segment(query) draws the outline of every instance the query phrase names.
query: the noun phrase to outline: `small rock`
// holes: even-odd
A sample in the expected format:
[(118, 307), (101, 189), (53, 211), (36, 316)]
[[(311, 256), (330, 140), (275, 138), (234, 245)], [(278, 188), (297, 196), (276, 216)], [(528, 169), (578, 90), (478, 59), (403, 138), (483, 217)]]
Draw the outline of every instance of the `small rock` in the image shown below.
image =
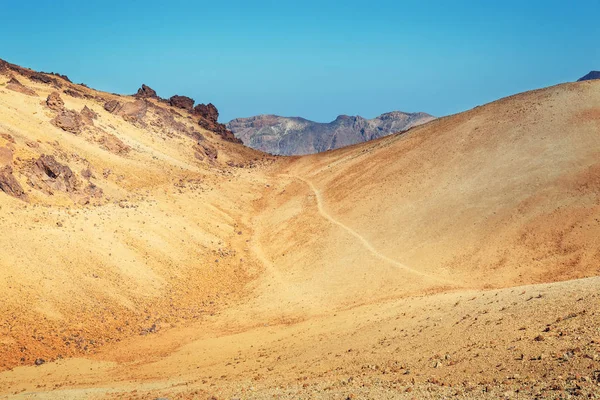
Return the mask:
[(60, 96), (61, 95), (57, 92), (52, 92), (47, 98), (46, 103), (47, 107), (55, 111), (59, 111), (63, 109), (64, 107), (64, 102)]

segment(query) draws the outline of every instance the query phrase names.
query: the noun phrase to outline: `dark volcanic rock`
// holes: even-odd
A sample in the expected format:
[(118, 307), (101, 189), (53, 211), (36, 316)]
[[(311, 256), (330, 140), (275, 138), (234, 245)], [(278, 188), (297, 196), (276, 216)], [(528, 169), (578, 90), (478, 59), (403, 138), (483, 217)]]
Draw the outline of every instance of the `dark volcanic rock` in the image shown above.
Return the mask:
[(207, 104), (209, 105), (201, 104), (194, 107), (194, 113), (212, 122), (218, 122), (219, 113), (216, 107), (211, 103)]
[(245, 145), (268, 153), (280, 155), (291, 155), (312, 154), (363, 142), (406, 130), (418, 125), (431, 121), (434, 117), (425, 113), (414, 113), (390, 112), (371, 119), (366, 119), (359, 116), (340, 116), (330, 123), (319, 123), (297, 117), (283, 117), (272, 115), (263, 115), (247, 118), (240, 118), (230, 121), (226, 127), (242, 140)]
[(140, 98), (154, 98), (158, 99), (159, 98), (157, 95), (156, 91), (144, 84), (143, 83), (141, 87), (134, 96)]
[(31, 96), (37, 96), (36, 92), (32, 89), (25, 86), (19, 81), (16, 78), (12, 77), (7, 83), (6, 88), (17, 92)]
[[(9, 70), (16, 72), (32, 80), (47, 84), (50, 83), (57, 87), (61, 87), (63, 85), (55, 78), (47, 75), (47, 74), (34, 71), (30, 69), (21, 67), (17, 65), (6, 62), (7, 61), (0, 60), (0, 72), (5, 72)], [(61, 75), (55, 74), (55, 75), (63, 77)]]
[(32, 70), (29, 74), (29, 79), (43, 83), (47, 84), (52, 83), (57, 83), (55, 79), (50, 77), (45, 74), (36, 72)]
[(52, 92), (47, 98), (46, 103), (47, 107), (55, 111), (59, 111), (63, 109), (64, 107), (64, 102), (60, 96), (61, 95), (57, 92)]
[(26, 195), (22, 187), (13, 175), (13, 171), (11, 166), (5, 166), (0, 169), (0, 190), (9, 195), (21, 199), (25, 199)]
[(43, 71), (40, 73), (44, 74), (51, 75), (62, 78), (64, 80), (70, 83), (72, 83), (72, 81), (67, 77), (69, 76), (53, 72), (43, 72)]
[(199, 126), (207, 130), (215, 133), (222, 137), (224, 140), (236, 143), (242, 144), (241, 140), (235, 137), (235, 135), (229, 130), (227, 128), (224, 124), (216, 123), (208, 120), (204, 118), (200, 118), (198, 122)]
[(172, 96), (169, 100), (169, 104), (172, 106), (179, 108), (188, 110), (192, 110), (195, 101), (191, 98), (184, 96), (174, 95), (176, 96)]
[(590, 72), (578, 80), (579, 81), (593, 80), (600, 79), (600, 71), (592, 71)]
[(76, 90), (72, 89), (66, 89), (62, 92), (72, 97), (79, 98), (83, 98), (84, 96), (84, 94)]

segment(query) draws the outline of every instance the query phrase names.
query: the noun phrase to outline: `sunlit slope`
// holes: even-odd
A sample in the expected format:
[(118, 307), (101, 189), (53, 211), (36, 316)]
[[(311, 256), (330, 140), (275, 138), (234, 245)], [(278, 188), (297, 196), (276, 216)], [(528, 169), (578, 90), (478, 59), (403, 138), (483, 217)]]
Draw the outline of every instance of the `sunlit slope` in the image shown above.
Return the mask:
[[(38, 358), (49, 361), (57, 357), (93, 353), (101, 346), (125, 336), (157, 331), (185, 321), (194, 320), (224, 303), (226, 297), (236, 298), (244, 293), (244, 285), (257, 270), (250, 266), (242, 266), (232, 244), (245, 242), (239, 224), (240, 205), (255, 200), (252, 179), (242, 180), (248, 184), (230, 185), (231, 177), (259, 169), (261, 154), (243, 146), (221, 140), (218, 135), (202, 129), (188, 113), (159, 102), (103, 93), (55, 77), (51, 83), (40, 82), (14, 70), (0, 75), (0, 189), (0, 368), (21, 364), (30, 365)], [(64, 114), (71, 118), (66, 131), (56, 124), (56, 117)], [(106, 103), (117, 100), (123, 107), (122, 112), (108, 112)], [(60, 99), (53, 102), (46, 99), (54, 92)]]
[[(318, 155), (291, 159), (278, 172), (279, 176), (294, 177), (304, 183), (304, 196), (314, 196), (318, 191), (322, 208), (347, 229), (336, 229), (340, 235), (347, 235), (349, 229), (359, 234), (370, 246), (361, 245), (364, 252), (375, 249), (380, 255), (378, 262), (390, 265), (395, 262), (424, 274), (448, 278), (473, 287), (492, 287), (570, 279), (599, 274), (600, 268), (600, 82), (583, 82), (557, 86), (513, 96), (466, 112), (440, 119), (402, 134)], [(309, 231), (300, 215), (280, 223), (297, 236)], [(304, 249), (302, 240), (293, 245)]]

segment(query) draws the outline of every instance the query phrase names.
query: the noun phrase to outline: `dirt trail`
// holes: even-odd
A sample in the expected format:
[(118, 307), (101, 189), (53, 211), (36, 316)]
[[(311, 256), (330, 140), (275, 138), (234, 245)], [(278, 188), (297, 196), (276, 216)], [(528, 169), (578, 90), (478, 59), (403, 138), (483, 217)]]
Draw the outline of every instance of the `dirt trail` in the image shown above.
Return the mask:
[(354, 237), (371, 253), (378, 258), (396, 267), (401, 269), (428, 279), (447, 284), (458, 285), (458, 282), (451, 280), (428, 274), (410, 267), (383, 254), (379, 251), (365, 238), (359, 233), (350, 227), (341, 222), (331, 215), (325, 208), (321, 192), (313, 183), (313, 182), (305, 178), (284, 174), (279, 175), (288, 177), (302, 181), (311, 189), (315, 196), (316, 202), (318, 208), (319, 214), (329, 221), (333, 224), (341, 228), (349, 233)]

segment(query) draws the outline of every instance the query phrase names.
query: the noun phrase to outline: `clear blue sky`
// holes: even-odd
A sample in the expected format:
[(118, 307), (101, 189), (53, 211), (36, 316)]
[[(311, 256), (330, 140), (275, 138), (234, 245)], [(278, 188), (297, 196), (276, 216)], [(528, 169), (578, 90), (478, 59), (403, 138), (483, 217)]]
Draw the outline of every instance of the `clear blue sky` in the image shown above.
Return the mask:
[(88, 1), (8, 1), (2, 4), (0, 58), (38, 70), (59, 72), (99, 90), (132, 94), (143, 82), (156, 89), (161, 96), (187, 95), (199, 102), (213, 102), (221, 111), (221, 120), (268, 113), (327, 121), (344, 114), (372, 117), (391, 110), (424, 111), (440, 116), (457, 112), (514, 93), (576, 79), (593, 69), (600, 69), (600, 0), (556, 1), (459, 1), (325, 1), (226, 1)]

